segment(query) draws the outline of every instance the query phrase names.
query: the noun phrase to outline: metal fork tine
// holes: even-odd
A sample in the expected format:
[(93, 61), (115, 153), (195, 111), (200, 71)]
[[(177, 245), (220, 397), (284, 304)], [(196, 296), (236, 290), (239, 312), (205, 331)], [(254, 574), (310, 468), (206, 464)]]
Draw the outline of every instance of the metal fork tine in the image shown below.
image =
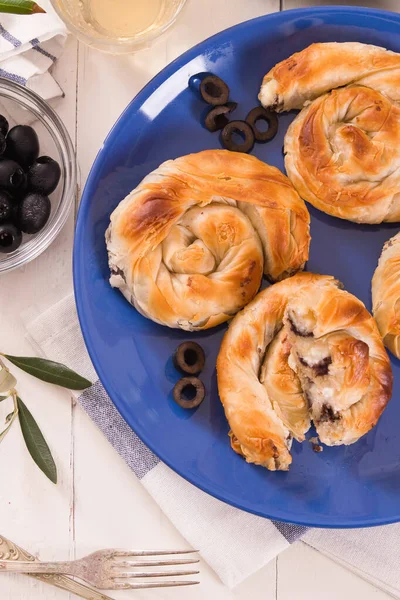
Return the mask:
[(162, 582), (146, 583), (133, 583), (131, 584), (127, 583), (115, 584), (112, 589), (118, 590), (139, 589), (151, 588), (174, 587), (183, 586), (196, 585), (200, 583), (197, 581), (160, 581)]
[(199, 563), (199, 559), (175, 559), (173, 560), (149, 561), (125, 561), (113, 564), (113, 569), (122, 568), (136, 567), (169, 566), (191, 564)]
[(159, 577), (182, 576), (199, 574), (199, 570), (188, 570), (186, 571), (153, 571), (135, 572), (131, 571), (127, 572), (122, 572), (114, 575), (113, 578), (115, 580), (122, 578), (136, 578)]
[(115, 557), (140, 556), (150, 556), (155, 555), (153, 556), (174, 555), (183, 554), (196, 553), (200, 550), (188, 549), (180, 551), (170, 550), (161, 550), (163, 551), (158, 550), (138, 551), (116, 551), (114, 554)]

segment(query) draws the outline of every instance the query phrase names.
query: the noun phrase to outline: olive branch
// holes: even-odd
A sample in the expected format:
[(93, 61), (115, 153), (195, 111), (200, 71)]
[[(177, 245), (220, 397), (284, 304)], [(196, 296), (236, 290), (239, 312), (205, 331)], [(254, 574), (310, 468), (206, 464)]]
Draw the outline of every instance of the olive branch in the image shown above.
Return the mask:
[[(13, 404), (13, 410), (6, 416), (4, 429), (0, 433), (0, 443), (9, 432), (14, 422), (18, 419), (20, 424), (22, 435), (28, 450), (33, 460), (42, 471), (53, 483), (57, 483), (57, 469), (49, 447), (39, 427), (30, 411), (19, 396), (16, 388), (17, 380), (0, 357), (0, 402), (10, 399)], [(56, 362), (40, 358), (18, 357), (0, 353), (0, 356), (19, 368), (40, 380), (71, 390), (83, 390), (90, 386), (91, 382), (76, 373), (64, 365)]]

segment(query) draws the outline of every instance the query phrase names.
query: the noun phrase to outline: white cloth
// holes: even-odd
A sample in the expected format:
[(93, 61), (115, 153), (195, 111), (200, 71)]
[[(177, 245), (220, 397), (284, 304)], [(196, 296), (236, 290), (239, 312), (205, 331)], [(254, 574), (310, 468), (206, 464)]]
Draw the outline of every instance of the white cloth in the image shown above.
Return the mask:
[(49, 0), (39, 0), (40, 6), (47, 11), (45, 14), (19, 15), (0, 13), (0, 75), (27, 87), (33, 90), (46, 100), (62, 96), (62, 90), (50, 74), (49, 70), (54, 64), (62, 52), (67, 34), (66, 27), (54, 11)]
[(25, 317), (27, 337), (39, 354), (64, 363), (96, 383), (79, 397), (79, 402), (118, 452), (131, 468), (171, 521), (192, 546), (199, 549), (204, 558), (228, 587), (234, 587), (264, 565), (298, 539), (302, 540), (375, 585), (400, 599), (400, 574), (397, 550), (400, 546), (400, 524), (376, 528), (356, 530), (308, 530), (303, 527), (270, 521), (236, 509), (206, 494), (183, 479), (161, 462), (139, 439), (123, 420), (102, 387), (90, 362), (79, 327), (72, 294), (41, 314), (35, 307)]

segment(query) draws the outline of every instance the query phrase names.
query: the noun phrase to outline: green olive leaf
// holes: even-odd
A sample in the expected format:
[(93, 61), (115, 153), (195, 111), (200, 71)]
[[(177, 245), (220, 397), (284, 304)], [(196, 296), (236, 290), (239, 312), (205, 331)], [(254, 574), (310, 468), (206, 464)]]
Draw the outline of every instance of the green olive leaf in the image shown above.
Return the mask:
[(0, 441), (1, 443), (9, 431), (12, 425), (14, 419), (9, 421), (6, 427), (0, 434)]
[(4, 367), (0, 369), (0, 393), (4, 393), (8, 392), (13, 389), (16, 385), (17, 382), (14, 376), (9, 372), (7, 368)]
[(25, 442), (28, 450), (33, 460), (46, 476), (55, 484), (57, 483), (57, 469), (50, 450), (34, 418), (19, 396), (17, 397), (18, 415), (22, 433)]
[(6, 13), (10, 13), (24, 15), (29, 15), (37, 13), (42, 13), (46, 12), (36, 3), (31, 0), (0, 0), (0, 12)]
[[(64, 365), (50, 360), (40, 358), (22, 357), (11, 356), (5, 354), (4, 356), (12, 363), (29, 374), (43, 381), (57, 385), (70, 390), (84, 390), (92, 385), (90, 381), (79, 375)], [(0, 382), (0, 392), (4, 390), (1, 389), (1, 379)]]
[(1, 402), (7, 399), (9, 396), (0, 396), (0, 402)]

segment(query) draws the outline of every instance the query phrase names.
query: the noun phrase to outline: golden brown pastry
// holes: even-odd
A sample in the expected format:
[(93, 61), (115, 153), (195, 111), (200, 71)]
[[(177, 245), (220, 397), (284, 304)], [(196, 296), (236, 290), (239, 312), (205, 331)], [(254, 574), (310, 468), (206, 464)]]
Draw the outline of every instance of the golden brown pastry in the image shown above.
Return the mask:
[(374, 316), (376, 320), (385, 344), (396, 357), (400, 359), (400, 232), (384, 244), (377, 268), (372, 279), (372, 295)]
[(147, 176), (131, 194), (121, 202), (111, 215), (111, 222), (106, 234), (112, 287), (118, 287), (127, 299), (143, 315), (166, 326), (191, 330), (207, 329), (227, 320), (251, 300), (258, 291), (263, 272), (273, 281), (280, 280), (302, 269), (308, 257), (309, 241), (309, 215), (304, 203), (288, 180), (279, 170), (260, 161), (252, 156), (221, 150), (209, 150), (166, 162)]
[(300, 272), (291, 278), (276, 284), (261, 292), (233, 319), (223, 340), (217, 361), (218, 389), (231, 430), (230, 434), (232, 447), (249, 462), (264, 466), (271, 470), (287, 470), (292, 461), (290, 453), (292, 437), (302, 442), (312, 419), (322, 442), (328, 445), (352, 444), (375, 425), (391, 396), (392, 386), (392, 375), (390, 363), (374, 320), (360, 300), (338, 287), (339, 283), (331, 277)]
[(308, 102), (333, 89), (351, 84), (363, 85), (382, 92), (393, 101), (400, 101), (400, 55), (377, 46), (354, 42), (330, 42), (312, 44), (300, 52), (296, 53), (274, 66), (264, 77), (259, 96), (260, 102), (266, 107), (279, 112), (302, 108)]
[(400, 222), (400, 75), (400, 55), (378, 47), (354, 42), (314, 44), (278, 64), (265, 76), (259, 97), (263, 105), (278, 111), (303, 108), (288, 129), (285, 139), (285, 166), (290, 179), (301, 196), (322, 211), (337, 217), (361, 223)]

